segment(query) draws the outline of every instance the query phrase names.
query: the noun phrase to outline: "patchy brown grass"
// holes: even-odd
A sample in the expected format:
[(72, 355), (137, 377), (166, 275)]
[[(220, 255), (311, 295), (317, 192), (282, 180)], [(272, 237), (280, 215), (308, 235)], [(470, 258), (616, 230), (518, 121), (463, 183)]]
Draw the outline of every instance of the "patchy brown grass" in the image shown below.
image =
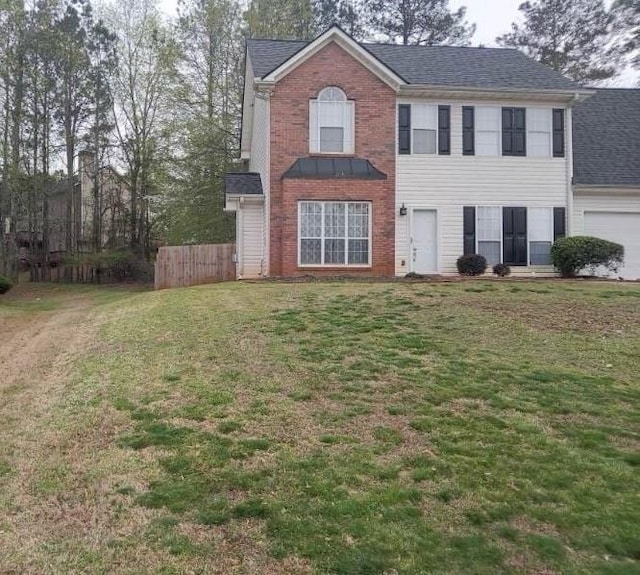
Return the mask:
[(11, 377), (0, 384), (0, 548), (0, 573), (417, 573), (437, 564), (443, 573), (576, 573), (637, 562), (635, 547), (627, 538), (634, 454), (638, 445), (636, 405), (640, 303), (635, 286), (601, 283), (479, 281), (447, 283), (234, 284), (143, 295), (53, 291), (49, 301), (45, 287), (19, 293), (0, 308), (1, 328), (12, 336), (0, 343), (0, 365)]

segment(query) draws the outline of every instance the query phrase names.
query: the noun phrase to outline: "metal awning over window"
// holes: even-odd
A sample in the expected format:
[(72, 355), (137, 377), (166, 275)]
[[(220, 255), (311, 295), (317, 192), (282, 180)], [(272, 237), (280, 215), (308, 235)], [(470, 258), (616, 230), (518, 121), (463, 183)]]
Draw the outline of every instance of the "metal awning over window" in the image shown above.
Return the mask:
[(353, 179), (376, 180), (386, 180), (388, 176), (379, 170), (368, 160), (360, 158), (339, 158), (310, 157), (298, 159), (284, 174), (282, 178), (303, 179)]

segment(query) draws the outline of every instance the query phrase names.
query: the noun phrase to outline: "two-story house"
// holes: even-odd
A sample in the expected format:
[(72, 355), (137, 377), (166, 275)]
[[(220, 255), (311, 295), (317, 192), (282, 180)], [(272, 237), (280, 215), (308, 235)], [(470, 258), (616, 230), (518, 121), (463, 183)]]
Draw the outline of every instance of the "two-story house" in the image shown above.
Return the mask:
[(237, 270), (239, 278), (308, 275), (404, 275), (410, 272), (430, 274), (456, 273), (456, 259), (464, 253), (482, 253), (490, 264), (505, 262), (517, 273), (551, 273), (550, 248), (555, 239), (574, 232), (572, 114), (574, 106), (595, 94), (514, 50), (502, 49), (361, 44), (335, 26), (311, 42), (249, 40), (247, 45), (241, 155), (249, 163), (249, 172), (226, 174), (226, 208), (237, 212)]

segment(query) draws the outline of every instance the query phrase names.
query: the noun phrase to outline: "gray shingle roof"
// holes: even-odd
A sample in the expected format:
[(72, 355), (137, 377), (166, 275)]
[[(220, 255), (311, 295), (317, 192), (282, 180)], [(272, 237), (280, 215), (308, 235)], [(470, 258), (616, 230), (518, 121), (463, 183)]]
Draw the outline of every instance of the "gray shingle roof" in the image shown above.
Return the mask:
[(575, 106), (573, 116), (574, 175), (574, 183), (589, 185), (640, 185), (640, 89), (599, 89), (596, 94), (581, 104)]
[(300, 158), (284, 173), (283, 178), (333, 179), (354, 179), (381, 180), (388, 179), (386, 175), (375, 167), (369, 160), (358, 158), (337, 158), (311, 157), (309, 158)]
[(261, 178), (259, 173), (248, 172), (238, 173), (229, 172), (225, 174), (224, 179), (225, 194), (250, 195), (262, 195), (263, 193)]
[[(447, 87), (464, 87), (484, 89), (517, 89), (572, 90), (577, 89), (578, 85), (549, 68), (527, 57), (515, 49), (432, 46), (408, 46), (389, 44), (363, 44), (365, 49), (408, 83)], [(248, 41), (248, 49), (256, 78), (264, 77), (306, 46), (307, 42), (253, 39)]]

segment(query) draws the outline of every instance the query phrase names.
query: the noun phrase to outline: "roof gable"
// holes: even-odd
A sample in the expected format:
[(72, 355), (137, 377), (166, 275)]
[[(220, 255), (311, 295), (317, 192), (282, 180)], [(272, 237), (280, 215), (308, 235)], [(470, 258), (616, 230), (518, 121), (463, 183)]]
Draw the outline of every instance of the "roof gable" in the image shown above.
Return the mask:
[[(357, 61), (387, 84), (394, 88), (406, 83), (404, 79), (356, 41), (338, 26), (333, 26), (311, 42), (298, 44), (295, 51), (293, 43), (288, 43), (287, 49), (283, 50), (286, 55), (284, 60), (278, 63), (275, 59), (271, 59), (272, 69), (260, 76), (263, 80), (277, 82), (292, 71), (302, 63), (331, 43), (337, 44)], [(250, 51), (252, 62), (254, 61), (254, 51)], [(256, 63), (254, 63), (254, 68), (257, 77)]]

